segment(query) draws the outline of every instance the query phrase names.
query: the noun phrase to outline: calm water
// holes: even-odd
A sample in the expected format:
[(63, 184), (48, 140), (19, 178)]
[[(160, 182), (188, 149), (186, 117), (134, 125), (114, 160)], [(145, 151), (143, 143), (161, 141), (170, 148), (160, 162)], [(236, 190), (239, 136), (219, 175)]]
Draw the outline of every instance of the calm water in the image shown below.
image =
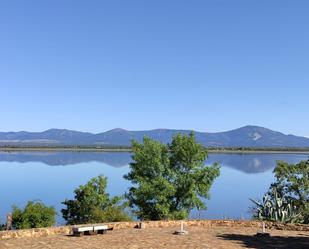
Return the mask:
[[(6, 213), (10, 211), (12, 203), (21, 207), (29, 200), (40, 200), (47, 204), (55, 207), (58, 211), (57, 223), (64, 223), (60, 211), (62, 207), (61, 203), (64, 199), (73, 197), (73, 190), (78, 186), (85, 183), (92, 177), (102, 174), (108, 177), (108, 190), (111, 195), (122, 195), (128, 188), (131, 183), (123, 179), (123, 175), (127, 173), (129, 169), (128, 165), (131, 159), (130, 153), (74, 152), (0, 152), (0, 170), (1, 174), (0, 185), (0, 218), (3, 223)], [(212, 219), (229, 218), (250, 218), (248, 208), (251, 204), (248, 198), (260, 198), (267, 190), (269, 185), (273, 180), (272, 171), (278, 159), (294, 163), (309, 158), (306, 154), (259, 154), (210, 154), (205, 164), (220, 162), (222, 166), (220, 176), (215, 182), (211, 190), (211, 199), (206, 202), (209, 209), (200, 212), (194, 211), (190, 214), (192, 218), (208, 218)]]

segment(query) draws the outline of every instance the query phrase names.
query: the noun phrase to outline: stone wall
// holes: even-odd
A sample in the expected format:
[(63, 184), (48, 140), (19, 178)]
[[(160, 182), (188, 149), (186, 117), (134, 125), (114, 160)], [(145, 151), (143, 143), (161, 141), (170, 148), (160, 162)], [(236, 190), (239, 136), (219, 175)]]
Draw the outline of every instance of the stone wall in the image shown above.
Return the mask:
[[(9, 231), (0, 231), (0, 239), (20, 238), (29, 237), (41, 237), (60, 234), (65, 235), (69, 235), (73, 226), (60, 226), (58, 227), (40, 228)], [(260, 228), (262, 223), (258, 221), (231, 220), (230, 220), (189, 220), (184, 222), (187, 227), (193, 226), (210, 227), (214, 226), (235, 227), (244, 228), (248, 227), (257, 229)], [(264, 222), (267, 229), (287, 230), (302, 231), (309, 231), (309, 225), (285, 224), (269, 222)], [(165, 227), (180, 226), (180, 221), (145, 221), (144, 223), (146, 228), (157, 227)], [(104, 223), (105, 225), (107, 224), (109, 228), (118, 229), (130, 229), (137, 227), (139, 224), (139, 222), (116, 222), (112, 223)]]

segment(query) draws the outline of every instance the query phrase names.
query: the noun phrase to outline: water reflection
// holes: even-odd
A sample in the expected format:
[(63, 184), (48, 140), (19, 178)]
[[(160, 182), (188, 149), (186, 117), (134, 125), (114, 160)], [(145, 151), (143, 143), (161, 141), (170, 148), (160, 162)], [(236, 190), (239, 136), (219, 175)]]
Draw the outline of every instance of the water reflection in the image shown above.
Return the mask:
[(81, 163), (94, 162), (101, 162), (110, 166), (115, 167), (123, 167), (128, 165), (131, 160), (131, 154), (127, 152), (76, 152), (58, 151), (54, 152), (36, 151), (15, 151), (13, 152), (0, 152), (0, 161), (7, 162), (17, 162), (21, 163), (32, 162), (40, 162), (50, 166), (61, 166), (72, 165)]
[[(63, 166), (91, 162), (100, 162), (113, 167), (123, 167), (128, 165), (131, 161), (131, 154), (128, 152), (67, 152), (63, 151), (53, 152), (31, 151), (2, 152), (0, 154), (0, 162), (17, 162), (21, 163), (32, 162), (40, 162), (50, 166)], [(211, 153), (210, 153), (208, 158), (205, 164), (211, 164), (218, 161), (223, 167), (229, 167), (250, 174), (265, 172), (274, 168), (277, 160), (283, 160), (292, 163), (296, 163), (307, 158), (308, 158), (308, 154), (267, 153)]]
[[(60, 211), (63, 207), (61, 202), (67, 198), (73, 198), (75, 187), (86, 183), (92, 177), (102, 174), (108, 178), (107, 192), (113, 195), (123, 195), (130, 186), (130, 182), (124, 179), (123, 175), (128, 173), (129, 169), (128, 165), (131, 160), (131, 153), (97, 152), (42, 152), (24, 151), (22, 152), (0, 152), (0, 221), (4, 220), (6, 215), (11, 209), (11, 205), (24, 206), (28, 200), (41, 200), (48, 205), (54, 206), (58, 213), (57, 224), (64, 224)], [(259, 199), (266, 191), (273, 180), (272, 168), (276, 165), (276, 160), (282, 160), (294, 163), (308, 158), (307, 154), (268, 154), (264, 153), (248, 154), (210, 154), (205, 164), (220, 162), (222, 166), (220, 176), (215, 181), (210, 193), (211, 199), (206, 201), (208, 209), (200, 213), (192, 212), (190, 217), (194, 218), (198, 217), (216, 219), (225, 217), (234, 218), (251, 218), (247, 208), (251, 205), (249, 198)], [(68, 167), (56, 167), (56, 166), (67, 166)]]
[(236, 169), (245, 173), (252, 174), (265, 172), (271, 170), (276, 166), (276, 162), (280, 160), (285, 161), (289, 163), (296, 163), (300, 161), (308, 158), (308, 154), (301, 154), (279, 153), (225, 153), (219, 154), (215, 153), (213, 154), (209, 154), (209, 159), (208, 157), (207, 163), (220, 162), (222, 166)]

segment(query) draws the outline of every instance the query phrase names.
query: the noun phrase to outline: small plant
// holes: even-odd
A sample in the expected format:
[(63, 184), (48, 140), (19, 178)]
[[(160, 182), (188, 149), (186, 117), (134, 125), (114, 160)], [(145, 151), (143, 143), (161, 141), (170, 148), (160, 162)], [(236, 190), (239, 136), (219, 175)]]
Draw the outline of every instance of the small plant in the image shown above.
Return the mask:
[(279, 195), (277, 190), (274, 186), (270, 191), (270, 192), (265, 194), (263, 198), (262, 202), (250, 199), (255, 205), (253, 208), (254, 218), (261, 220), (266, 220), (287, 223), (301, 222), (301, 215), (291, 203), (289, 203), (287, 199)]
[(18, 206), (13, 206), (13, 211), (12, 215), (13, 221), (13, 227), (16, 229), (26, 229), (33, 228), (48, 227), (54, 225), (56, 212), (54, 208), (52, 207), (48, 207), (41, 202), (39, 202), (29, 201), (23, 210), (17, 207)]

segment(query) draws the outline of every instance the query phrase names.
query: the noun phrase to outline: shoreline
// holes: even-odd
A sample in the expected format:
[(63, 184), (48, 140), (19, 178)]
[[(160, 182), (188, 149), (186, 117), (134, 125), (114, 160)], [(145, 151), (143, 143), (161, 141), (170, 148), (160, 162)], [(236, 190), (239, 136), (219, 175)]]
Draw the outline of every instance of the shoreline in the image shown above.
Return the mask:
[[(58, 147), (60, 148), (46, 147), (16, 147), (12, 148), (8, 147), (0, 147), (0, 152), (10, 152), (19, 151), (21, 152), (26, 151), (24, 152), (30, 151), (51, 152), (49, 151), (56, 152), (63, 152), (61, 151), (68, 152), (132, 152), (132, 149), (128, 148), (76, 148), (72, 147), (64, 148)], [(256, 153), (265, 154), (308, 154), (309, 156), (309, 150), (290, 150), (268, 149), (270, 150), (264, 149), (241, 150), (225, 149), (206, 149), (209, 154), (213, 153), (236, 154), (258, 154)]]
[(61, 148), (45, 147), (47, 148), (39, 147), (41, 148), (30, 147), (32, 148), (22, 147), (8, 148), (0, 147), (0, 151), (2, 152), (21, 151), (47, 151), (45, 152), (53, 151), (58, 152), (56, 151), (62, 152), (60, 151), (75, 152), (130, 152), (133, 150), (124, 148), (125, 149), (117, 148), (119, 149), (109, 148)]

